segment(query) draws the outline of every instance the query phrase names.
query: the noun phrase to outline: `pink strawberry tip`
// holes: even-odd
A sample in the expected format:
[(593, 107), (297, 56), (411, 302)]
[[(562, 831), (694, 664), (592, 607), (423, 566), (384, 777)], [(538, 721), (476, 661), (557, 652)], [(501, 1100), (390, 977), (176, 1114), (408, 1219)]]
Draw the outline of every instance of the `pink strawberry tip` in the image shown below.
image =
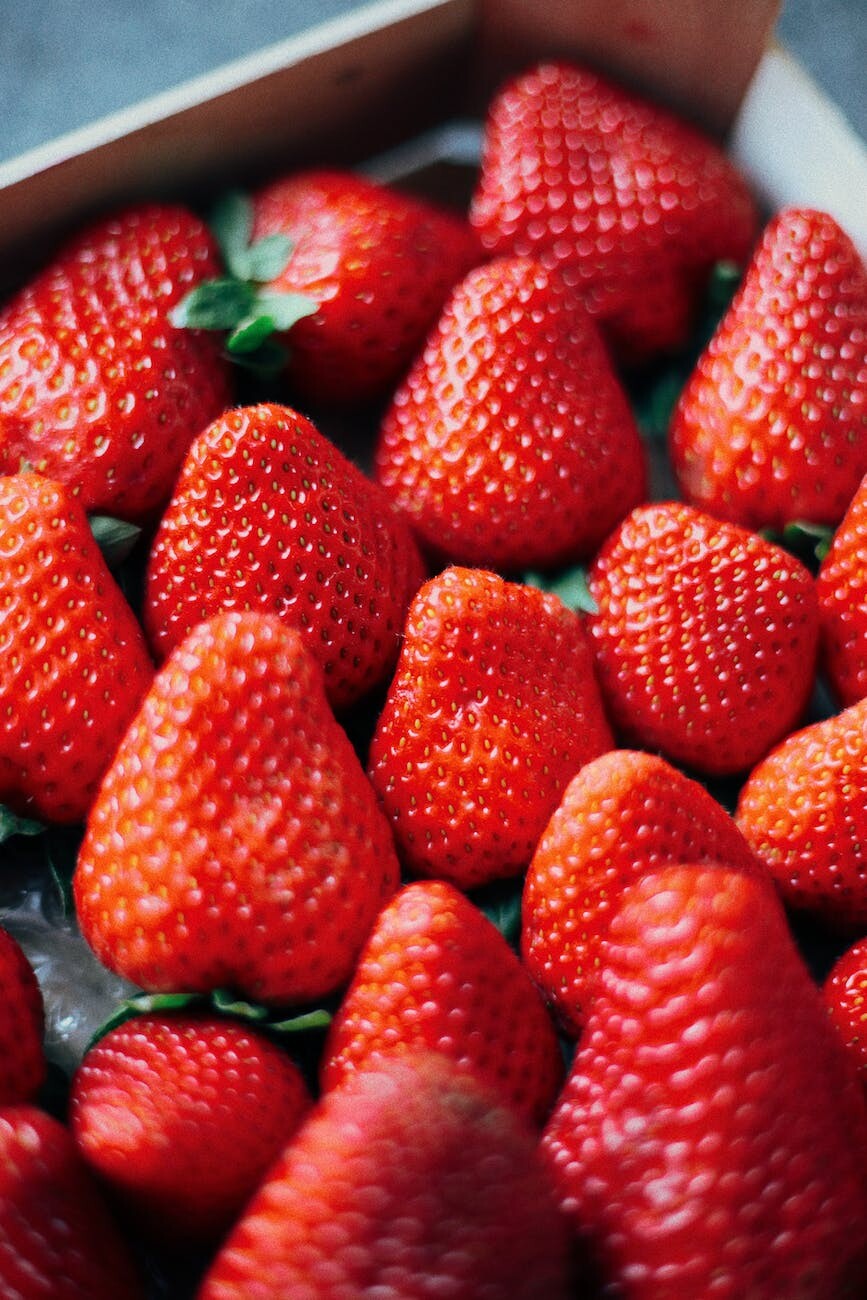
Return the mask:
[(226, 332), (225, 348), (228, 356), (241, 365), (261, 373), (275, 373), (286, 364), (287, 350), (273, 338), (274, 334), (286, 334), (298, 320), (316, 313), (320, 305), (307, 295), (269, 291), (268, 285), (285, 269), (294, 248), (287, 236), (275, 234), (253, 241), (253, 208), (249, 197), (235, 190), (224, 196), (214, 209), (210, 224), (223, 256), (226, 274), (200, 283), (176, 305), (169, 316), (175, 327)]

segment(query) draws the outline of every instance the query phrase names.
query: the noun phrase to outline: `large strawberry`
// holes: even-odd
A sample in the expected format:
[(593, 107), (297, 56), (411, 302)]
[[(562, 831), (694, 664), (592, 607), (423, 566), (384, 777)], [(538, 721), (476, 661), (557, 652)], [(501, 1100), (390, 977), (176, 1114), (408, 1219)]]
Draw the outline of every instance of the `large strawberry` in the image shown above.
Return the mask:
[(394, 665), (407, 605), (425, 576), (421, 559), (407, 525), (396, 517), (384, 495), (303, 416), (284, 406), (263, 404), (229, 411), (195, 438), (153, 541), (147, 572), (143, 616), (152, 646), (162, 658), (200, 621), (224, 609), (254, 609), (276, 614), (301, 631), (310, 649), (324, 667), (329, 698), (335, 706), (350, 704), (388, 674)]
[(0, 1107), (32, 1100), (46, 1077), (46, 1060), (43, 1046), (44, 1024), (43, 999), (36, 976), (23, 950), (10, 933), (0, 927)]
[(267, 1003), (284, 1003), (316, 998), (346, 983), (377, 912), (397, 885), (398, 869), (389, 829), (350, 742), (326, 702), (323, 674), (297, 632), (269, 614), (229, 612), (198, 625), (164, 663), (115, 756), (90, 815), (73, 882), (80, 930), (106, 966), (147, 990), (207, 991), (224, 986)]
[(331, 1025), (320, 1074), (324, 1088), (333, 1088), (355, 1070), (375, 1066), (382, 1058), (426, 1046), (443, 1053), (480, 1078), (531, 1121), (540, 1123), (546, 1118), (562, 1079), (562, 1058), (554, 1029), (535, 987), (501, 933), (479, 909), (446, 881), (422, 881), (406, 886), (382, 911), (361, 954), (349, 989)]
[(821, 563), (816, 580), (816, 586), (820, 615), (823, 666), (838, 700), (845, 706), (867, 696), (867, 476), (858, 487)]
[(61, 822), (76, 822), (84, 818), (116, 746), (154, 673), (141, 629), (109, 571), (91, 531), (81, 505), (69, 489), (32, 473), (0, 477), (0, 646), (3, 668), (0, 678), (0, 800), (29, 815)]
[(599, 955), (599, 973), (587, 1025), (568, 1081), (542, 1140), (573, 1228), (596, 1259), (607, 1294), (638, 1300), (715, 1296), (720, 1300), (858, 1300), (867, 1288), (867, 1110), (857, 1077), (826, 1015), (821, 998), (793, 943), (782, 908), (769, 882), (743, 873), (691, 863), (666, 867), (642, 878), (625, 892)]
[(739, 290), (680, 397), (671, 426), (670, 446), (674, 469), (684, 497), (716, 515), (755, 528), (781, 528), (792, 521), (837, 525), (867, 469), (867, 272), (851, 240), (830, 215), (810, 209), (789, 209), (778, 214), (767, 226)]
[(746, 771), (799, 721), (813, 686), (818, 636), (818, 611), (812, 576), (799, 560), (764, 538), (677, 501), (637, 507), (606, 542), (589, 570), (588, 585), (597, 609), (587, 618), (601, 687), (613, 723), (632, 743), (662, 751), (667, 758), (712, 775)]
[(580, 617), (554, 596), (486, 571), (451, 567), (424, 585), (411, 603), (398, 665), (371, 744), (369, 773), (393, 828), (401, 858), (413, 873), (449, 879), (463, 889), (519, 873), (527, 866), (539, 836), (568, 782), (582, 764), (614, 746), (603, 711), (588, 643)]
[(488, 253), (534, 256), (574, 284), (624, 357), (633, 362), (685, 343), (694, 309), (712, 264), (719, 259), (746, 260), (756, 233), (756, 213), (744, 180), (713, 142), (676, 117), (588, 69), (560, 61), (535, 65), (505, 85), (491, 102), (485, 129), (481, 172), (470, 215)]
[(217, 1256), (197, 1300), (249, 1300), (252, 1296), (335, 1300), (340, 1297), (380, 1296), (395, 1300), (564, 1300), (567, 1295), (566, 1236), (531, 1132), (477, 1080), (438, 1054), (420, 1053), (387, 1060), (351, 1076), (342, 1086), (328, 1093), (280, 1159)]
[(227, 369), (215, 339), (175, 327), (168, 318), (173, 307), (196, 283), (219, 269), (215, 245), (202, 222), (182, 206), (147, 204), (104, 218), (79, 233), (7, 306), (0, 316), (0, 471), (13, 474), (25, 461), (44, 474), (65, 483), (88, 511), (99, 509), (131, 520), (149, 516), (164, 503), (192, 436), (229, 404)]
[(526, 966), (558, 1015), (561, 1024), (575, 1037), (580, 1032), (604, 937), (623, 890), (640, 875), (668, 862), (719, 862), (748, 871), (762, 870), (730, 815), (699, 785), (656, 755), (617, 749), (586, 764), (570, 783), (540, 839), (529, 868), (523, 892), (521, 947)]
[(579, 297), (538, 263), (528, 259), (505, 258), (474, 270), (456, 287), (426, 347), (396, 393), (382, 425), (374, 468), (378, 479), (430, 549), (456, 562), (514, 571), (532, 567), (549, 568), (592, 553), (615, 524), (645, 496), (644, 454), (635, 422), (598, 332)]

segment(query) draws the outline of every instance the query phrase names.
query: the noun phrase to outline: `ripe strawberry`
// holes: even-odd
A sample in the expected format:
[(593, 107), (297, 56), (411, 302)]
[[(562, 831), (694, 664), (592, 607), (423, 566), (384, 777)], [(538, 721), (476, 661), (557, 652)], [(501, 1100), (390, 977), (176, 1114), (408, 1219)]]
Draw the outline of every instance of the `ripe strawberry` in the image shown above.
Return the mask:
[(61, 485), (31, 473), (0, 477), (0, 648), (3, 665), (0, 696), (0, 800), (29, 815), (61, 823), (83, 820), (116, 746), (154, 674), (140, 627), (108, 570), (78, 500)]
[(737, 293), (681, 396), (670, 427), (670, 453), (682, 494), (688, 500), (718, 516), (754, 528), (781, 528), (793, 521), (837, 525), (867, 469), (867, 273), (851, 240), (829, 215), (808, 209), (791, 209), (778, 214), (767, 227)]
[(766, 865), (786, 901), (791, 907), (810, 911), (847, 930), (863, 930), (867, 925), (867, 698), (828, 719), (814, 723), (787, 737), (754, 769), (741, 790), (735, 820), (756, 854)]
[(7, 1300), (140, 1300), (144, 1293), (137, 1278), (128, 1251), (87, 1168), (81, 1160), (66, 1127), (32, 1106), (16, 1106), (0, 1109), (0, 1294)]
[(441, 877), (465, 889), (521, 872), (528, 863), (539, 836), (569, 780), (582, 764), (614, 746), (593, 674), (591, 654), (581, 620), (556, 597), (483, 571), (451, 567), (424, 585), (410, 606), (397, 670), (370, 746), (369, 773), (393, 828), (402, 862), (415, 874)]
[(46, 1075), (46, 1060), (43, 1047), (44, 1025), (43, 999), (36, 976), (24, 952), (16, 940), (4, 929), (0, 928), (0, 1107), (31, 1101), (42, 1085)]
[(681, 120), (592, 71), (560, 61), (537, 64), (506, 84), (491, 102), (485, 130), (480, 177), (469, 216), (489, 254), (533, 256), (577, 286), (591, 311), (600, 318), (621, 356), (633, 363), (682, 345), (687, 339), (695, 306), (714, 262), (723, 259), (746, 261), (756, 232), (755, 209), (743, 179), (714, 143)]
[(82, 1157), (133, 1214), (136, 1223), (165, 1240), (215, 1239), (231, 1225), (305, 1115), (311, 1101), (300, 1071), (277, 1045), (240, 1022), (212, 1015), (188, 1013), (138, 1015), (113, 1029), (86, 1053), (73, 1078), (70, 1100), (70, 1128)]
[(12, 474), (26, 461), (43, 474), (66, 484), (86, 510), (100, 510), (138, 521), (163, 505), (192, 436), (230, 402), (227, 371), (215, 339), (175, 328), (169, 321), (169, 311), (196, 282), (217, 271), (216, 248), (200, 219), (181, 207), (147, 204), (104, 219), (83, 230), (0, 313), (0, 472)]
[(375, 1067), (384, 1058), (426, 1047), (443, 1053), (519, 1110), (530, 1122), (543, 1123), (562, 1080), (562, 1057), (554, 1029), (535, 987), (501, 933), (476, 906), (445, 881), (424, 881), (406, 886), (381, 912), (362, 953), (348, 991), (332, 1023), (323, 1058), (321, 1077), (324, 1089), (333, 1088), (358, 1069)]
[(277, 1004), (316, 998), (346, 983), (376, 915), (397, 884), (398, 869), (388, 827), (349, 741), (326, 704), (323, 675), (297, 633), (269, 614), (225, 613), (197, 626), (166, 661), (120, 746), (90, 814), (72, 885), (82, 934), (105, 965), (148, 991), (208, 991), (225, 986), (259, 1001)]
[(667, 502), (636, 508), (607, 541), (589, 570), (588, 585), (598, 611), (587, 618), (602, 692), (615, 728), (642, 747), (661, 750), (669, 759), (715, 776), (746, 771), (798, 722), (813, 686), (818, 632), (818, 612), (813, 580), (804, 565), (770, 541), (681, 503)]
[(376, 453), (375, 475), (429, 549), (456, 562), (517, 571), (530, 567), (550, 568), (593, 552), (613, 525), (645, 495), (644, 455), (636, 424), (596, 329), (576, 295), (536, 263), (526, 259), (503, 259), (472, 271), (454, 291), (427, 346), (411, 368), (385, 416)]
[(391, 1058), (354, 1075), (325, 1097), (278, 1162), (216, 1258), (197, 1300), (247, 1300), (254, 1295), (324, 1300), (367, 1295), (399, 1300), (541, 1300), (566, 1300), (566, 1237), (533, 1139), (510, 1108), (497, 1103), (479, 1081), (436, 1054)]
[(164, 658), (198, 622), (226, 609), (271, 611), (299, 630), (324, 669), (329, 697), (336, 707), (349, 704), (390, 674), (397, 656), (398, 640), (409, 601), (424, 578), (422, 562), (407, 526), (394, 515), (383, 494), (304, 417), (287, 407), (265, 404), (229, 411), (195, 438), (153, 542), (147, 572), (143, 617), (155, 653)]
[(833, 1025), (840, 1035), (855, 1065), (863, 1086), (867, 1091), (867, 938), (861, 938), (844, 951), (837, 959), (823, 984), (823, 997)]
[(526, 967), (547, 998), (565, 1029), (576, 1038), (582, 1028), (591, 984), (598, 968), (600, 947), (623, 890), (638, 876), (669, 862), (721, 862), (730, 867), (755, 872), (762, 870), (733, 820), (706, 790), (658, 756), (616, 749), (586, 764), (570, 783), (540, 839), (528, 871), (523, 892), (521, 950)]
[(832, 540), (819, 568), (816, 585), (820, 616), (823, 665), (835, 695), (845, 707), (867, 696), (867, 475), (858, 488)]
[(608, 1293), (630, 1300), (669, 1300), (673, 1297), (767, 1300), (857, 1300), (867, 1285), (867, 1110), (860, 1087), (789, 933), (784, 914), (768, 882), (723, 868), (673, 864), (643, 877), (625, 892), (601, 950), (599, 977), (590, 1014), (569, 1080), (542, 1139), (565, 1211), (597, 1262)]

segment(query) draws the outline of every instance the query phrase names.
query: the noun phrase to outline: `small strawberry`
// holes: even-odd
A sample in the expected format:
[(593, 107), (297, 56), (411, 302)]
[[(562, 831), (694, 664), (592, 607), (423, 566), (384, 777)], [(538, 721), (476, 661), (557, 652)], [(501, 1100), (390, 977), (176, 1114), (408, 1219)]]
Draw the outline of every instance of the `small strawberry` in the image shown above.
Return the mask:
[(44, 1026), (44, 1011), (42, 995), (36, 976), (23, 950), (10, 933), (0, 927), (0, 1106), (7, 1106), (32, 1100), (44, 1082), (46, 1075), (46, 1060), (43, 1046)]
[(567, 1032), (577, 1037), (583, 1024), (589, 989), (596, 976), (600, 947), (623, 890), (640, 875), (669, 862), (717, 862), (750, 872), (760, 871), (758, 863), (732, 819), (704, 788), (655, 755), (616, 749), (586, 764), (570, 783), (542, 835), (526, 876), (522, 904), (521, 952), (528, 970), (545, 994)]
[(334, 1088), (357, 1069), (374, 1067), (384, 1058), (426, 1046), (453, 1059), (461, 1068), (475, 1074), (532, 1122), (543, 1123), (562, 1080), (562, 1058), (554, 1029), (535, 987), (501, 933), (476, 906), (445, 881), (424, 881), (408, 885), (383, 909), (370, 935), (345, 998), (332, 1023), (323, 1058), (321, 1078), (324, 1089)]
[(499, 1104), (478, 1081), (435, 1053), (388, 1059), (350, 1076), (342, 1086), (326, 1094), (273, 1169), (215, 1259), (196, 1300), (250, 1300), (251, 1296), (335, 1300), (339, 1297), (386, 1296), (391, 1300), (564, 1300), (568, 1294), (565, 1233), (533, 1139), (509, 1107)]
[(843, 516), (867, 468), (867, 272), (850, 238), (828, 214), (808, 209), (789, 209), (778, 214), (768, 225), (736, 295), (680, 397), (670, 428), (670, 454), (683, 497), (713, 514), (753, 528), (781, 528), (794, 520), (835, 526)]
[(216, 248), (201, 220), (179, 206), (143, 205), (96, 222), (75, 237), (0, 313), (0, 472), (11, 474), (25, 461), (41, 473), (66, 484), (87, 511), (98, 510), (136, 521), (149, 516), (167, 500), (175, 476), (193, 435), (227, 406), (230, 399), (226, 365), (213, 338), (176, 328), (168, 318), (173, 307), (194, 284), (217, 271)]
[(788, 552), (749, 531), (715, 519), (683, 503), (665, 502), (636, 508), (606, 542), (588, 572), (588, 587), (598, 610), (587, 618), (601, 687), (612, 722), (632, 743), (661, 751), (668, 759), (717, 776), (746, 771), (798, 722), (813, 686), (818, 635), (818, 611), (813, 581), (806, 567)]
[(508, 82), (492, 100), (485, 128), (481, 173), (469, 216), (489, 254), (531, 256), (558, 270), (579, 290), (591, 311), (599, 317), (622, 358), (634, 362), (682, 346), (688, 337), (694, 311), (712, 265), (719, 260), (746, 261), (757, 229), (755, 209), (743, 178), (714, 143), (685, 122), (588, 69), (559, 61), (539, 63)]
[(398, 868), (388, 827), (345, 732), (337, 724), (325, 698), (323, 673), (297, 633), (269, 614), (225, 613), (197, 626), (164, 663), (119, 748), (92, 809), (72, 882), (81, 932), (104, 964), (147, 991), (207, 991), (224, 987), (265, 1003), (278, 1004), (317, 998), (346, 983), (376, 915), (397, 884)]
[(645, 497), (646, 475), (643, 449), (635, 421), (594, 324), (577, 295), (538, 264), (527, 259), (502, 259), (474, 270), (455, 288), (427, 345), (395, 395), (381, 426), (374, 474), (427, 547), (455, 562), (517, 572), (530, 567), (551, 568), (591, 553), (628, 510)]
[(569, 1080), (545, 1132), (542, 1144), (570, 1221), (597, 1262), (606, 1293), (637, 1300), (712, 1296), (721, 1300), (858, 1300), (867, 1288), (867, 1109), (860, 1086), (792, 939), (781, 906), (767, 881), (721, 868), (684, 863), (646, 875), (625, 892), (602, 946), (593, 1003)]
[(816, 586), (820, 615), (823, 665), (833, 690), (842, 705), (847, 706), (867, 696), (867, 476), (865, 476), (850, 503), (845, 516), (834, 534), (817, 574)]
[(867, 1090), (867, 938), (861, 938), (845, 950), (834, 963), (823, 984), (823, 997), (831, 1019), (854, 1063), (865, 1090)]
[(776, 882), (785, 901), (795, 909), (810, 911), (851, 932), (867, 928), (867, 697), (837, 715), (812, 724), (787, 737), (752, 772), (741, 790), (736, 812), (737, 825)]
[(423, 586), (410, 606), (398, 665), (370, 747), (369, 773), (394, 831), (400, 855), (412, 873), (447, 879), (464, 889), (521, 872), (527, 866), (539, 836), (569, 780), (584, 763), (614, 746), (593, 673), (591, 653), (581, 619), (556, 597), (485, 571), (450, 567)]
[(153, 674), (142, 631), (107, 567), (79, 501), (61, 485), (32, 473), (0, 477), (0, 648), (3, 670), (0, 679), (0, 800), (31, 816), (57, 822), (78, 822), (85, 817), (105, 769)]
[(328, 694), (335, 707), (349, 705), (388, 675), (393, 667), (408, 603), (425, 576), (421, 558), (407, 526), (395, 516), (383, 494), (303, 416), (284, 406), (265, 404), (228, 411), (195, 438), (153, 541), (146, 579), (143, 616), (151, 644), (162, 659), (199, 622), (226, 608), (272, 612), (299, 629), (325, 671)]
[(70, 1127), (81, 1156), (133, 1215), (135, 1223), (164, 1240), (214, 1239), (232, 1224), (300, 1123), (311, 1101), (300, 1071), (276, 1044), (239, 1021), (200, 1013), (180, 1012), (136, 1016), (113, 1029), (87, 1051), (73, 1078), (70, 1099)]
[(0, 1294), (6, 1300), (141, 1300), (144, 1295), (127, 1249), (95, 1183), (77, 1151), (67, 1128), (31, 1105), (0, 1108)]

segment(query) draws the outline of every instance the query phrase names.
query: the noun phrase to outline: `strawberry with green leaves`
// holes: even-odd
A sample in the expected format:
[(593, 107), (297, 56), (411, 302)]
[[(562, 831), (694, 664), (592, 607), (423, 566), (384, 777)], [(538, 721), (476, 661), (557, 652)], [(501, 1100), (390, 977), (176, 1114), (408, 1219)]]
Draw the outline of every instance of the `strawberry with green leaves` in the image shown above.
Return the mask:
[(45, 1020), (42, 994), (35, 973), (22, 948), (13, 936), (0, 927), (0, 1107), (32, 1101), (44, 1082), (47, 1070), (43, 1044)]

